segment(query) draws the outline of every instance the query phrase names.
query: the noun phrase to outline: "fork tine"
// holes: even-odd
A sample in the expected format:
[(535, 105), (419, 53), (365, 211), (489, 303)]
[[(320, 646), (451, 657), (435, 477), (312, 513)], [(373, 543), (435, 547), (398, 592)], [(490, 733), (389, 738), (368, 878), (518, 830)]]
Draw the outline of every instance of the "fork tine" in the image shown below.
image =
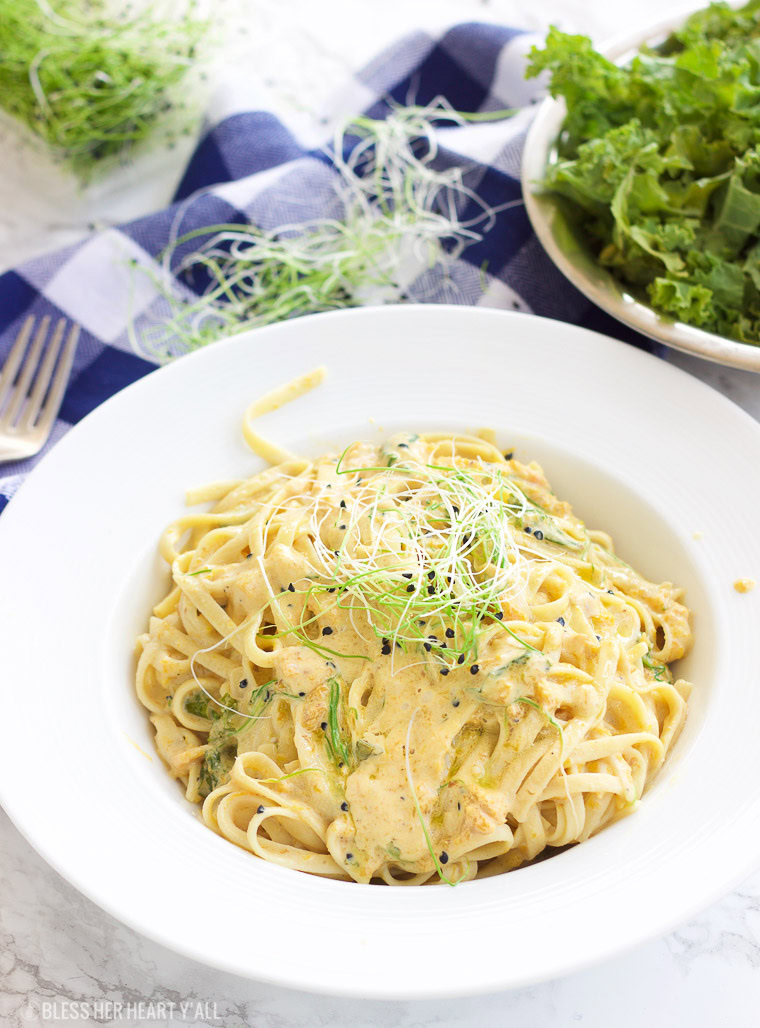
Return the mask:
[(80, 333), (80, 328), (79, 324), (73, 324), (68, 334), (51, 388), (42, 410), (40, 420), (35, 430), (48, 434), (57, 415), (61, 405), (71, 369)]
[(26, 319), (4, 364), (0, 376), (0, 409), (1, 409), (16, 375), (17, 370), (26, 349), (34, 324), (35, 319), (32, 314)]
[(7, 409), (2, 418), (2, 424), (6, 427), (12, 426), (18, 415), (26, 398), (30, 385), (39, 363), (40, 354), (47, 335), (50, 323), (50, 316), (45, 316), (41, 320), (31, 346), (21, 366), (17, 383), (12, 389), (10, 401)]
[(42, 405), (43, 400), (51, 380), (66, 325), (66, 319), (61, 317), (54, 330), (53, 337), (48, 347), (42, 364), (37, 374), (27, 407), (19, 423), (18, 428), (21, 432), (28, 431), (32, 428)]

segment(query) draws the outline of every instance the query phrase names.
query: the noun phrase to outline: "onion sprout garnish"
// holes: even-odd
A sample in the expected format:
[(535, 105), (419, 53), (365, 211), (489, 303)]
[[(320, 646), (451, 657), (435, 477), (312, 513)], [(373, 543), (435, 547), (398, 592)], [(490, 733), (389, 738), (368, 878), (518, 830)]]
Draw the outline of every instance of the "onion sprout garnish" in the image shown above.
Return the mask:
[(329, 682), (330, 687), (327, 722), (328, 726), (325, 737), (326, 746), (329, 754), (334, 763), (340, 767), (348, 770), (351, 764), (351, 758), (350, 745), (344, 740), (341, 727), (343, 698), (339, 678), (333, 677)]
[(421, 809), (415, 785), (413, 780), (409, 757), (412, 725), (419, 710), (415, 710), (410, 719), (407, 729), (405, 748), (405, 765), (407, 780), (415, 808), (423, 833), (426, 845), (434, 864), (440, 880), (453, 887), (460, 883), (467, 870), (466, 866), (457, 880), (451, 880), (444, 872), (438, 856), (432, 844), (427, 824)]
[(538, 653), (544, 653), (541, 649), (533, 646), (523, 639), (508, 626), (499, 621), (500, 627), (504, 629), (508, 634), (527, 650)]
[(325, 773), (324, 769), (316, 767), (307, 767), (305, 768), (301, 768), (278, 777), (274, 777), (258, 779), (258, 781), (264, 784), (279, 783), (302, 775), (311, 772)]
[[(345, 468), (346, 450), (336, 464), (336, 474), (352, 478), (352, 504), (340, 513), (346, 527), (339, 550), (333, 550), (324, 537), (335, 516), (334, 502), (324, 490), (314, 497), (298, 497), (299, 504), (308, 506), (307, 525), (314, 549), (311, 571), (315, 579), (306, 596), (331, 594), (331, 606), (349, 613), (357, 632), (366, 625), (382, 643), (385, 654), (397, 648), (422, 650), (438, 667), (453, 670), (468, 659), (475, 662), (482, 633), (505, 631), (529, 652), (537, 649), (503, 620), (502, 602), (519, 596), (525, 587), (527, 567), (522, 551), (547, 559), (546, 543), (537, 545), (531, 537), (513, 529), (520, 526), (529, 505), (524, 493), (503, 469), (478, 460), (466, 467), (423, 463), (406, 456), (387, 466)], [(327, 649), (307, 637), (304, 630), (314, 617), (295, 627), (302, 642), (316, 650)], [(348, 656), (329, 649), (334, 656)]]
[[(199, 657), (215, 650), (241, 631), (246, 628), (248, 623), (246, 619), (229, 633), (207, 647), (200, 648), (194, 652), (190, 658), (190, 672), (198, 691), (206, 697), (207, 702), (212, 702), (219, 711), (224, 711), (228, 715), (235, 715), (246, 719), (244, 726), (250, 721), (259, 719), (263, 716), (263, 708), (254, 713), (251, 709), (255, 703), (261, 700), (261, 696), (266, 693), (277, 680), (272, 679), (252, 691), (248, 696), (249, 712), (245, 713), (238, 711), (238, 702), (227, 694), (221, 695), (218, 699), (208, 690), (198, 676), (195, 666)], [(264, 706), (268, 703), (271, 695), (266, 698)]]
[[(345, 653), (331, 649), (315, 642), (306, 636), (301, 634), (299, 629), (297, 631), (299, 640), (303, 645), (317, 653), (322, 655), (327, 654), (333, 657), (338, 657), (344, 659), (371, 661), (372, 658), (366, 655)], [(272, 637), (277, 637), (277, 634)]]
[[(501, 210), (524, 203), (521, 198), (494, 207), (476, 193), (476, 169), (453, 165), (441, 154), (434, 126), (484, 119), (455, 111), (440, 97), (426, 107), (394, 107), (385, 120), (357, 117), (340, 125), (326, 154), (335, 172), (333, 196), (325, 201), (325, 215), (266, 227), (252, 224), (217, 224), (182, 232), (182, 223), (193, 203), (192, 197), (178, 212), (170, 240), (157, 269), (140, 265), (170, 306), (169, 318), (153, 325), (130, 328), (134, 347), (161, 361), (236, 332), (308, 313), (371, 303), (422, 302), (433, 298), (461, 302), (450, 271), (465, 248), (481, 240)], [(490, 112), (486, 118), (504, 118), (512, 112)]]
[(524, 697), (518, 697), (514, 702), (526, 704), (534, 709), (538, 712), (557, 730), (560, 741), (560, 762), (562, 762), (564, 747), (564, 736), (562, 724), (551, 714), (532, 699)]
[[(191, 0), (181, 16), (159, 18), (149, 9), (137, 14), (110, 15), (104, 0), (92, 0), (85, 4), (72, 0), (0, 0), (0, 106), (44, 141), (55, 155), (85, 179), (99, 162), (142, 142), (171, 110), (182, 111), (186, 102), (175, 90), (190, 68), (209, 24), (195, 17), (195, 3)], [(174, 131), (190, 129), (180, 120), (174, 125)]]
[[(318, 621), (320, 615), (316, 614), (309, 618), (301, 618), (298, 623), (288, 628), (284, 628), (272, 633), (268, 638), (279, 639), (291, 634), (295, 635), (304, 646), (321, 655), (328, 654), (333, 657), (337, 657), (345, 659), (371, 661), (371, 657), (361, 654), (352, 654), (335, 650), (310, 638), (306, 633), (306, 628)], [(309, 599), (320, 587), (316, 585), (312, 585), (305, 594), (304, 611), (308, 606)], [(286, 598), (291, 590), (284, 590), (277, 595)], [(294, 593), (299, 591), (293, 589)]]
[(642, 657), (642, 663), (644, 667), (654, 672), (654, 679), (659, 682), (670, 680), (670, 673), (667, 665), (654, 663), (649, 652)]

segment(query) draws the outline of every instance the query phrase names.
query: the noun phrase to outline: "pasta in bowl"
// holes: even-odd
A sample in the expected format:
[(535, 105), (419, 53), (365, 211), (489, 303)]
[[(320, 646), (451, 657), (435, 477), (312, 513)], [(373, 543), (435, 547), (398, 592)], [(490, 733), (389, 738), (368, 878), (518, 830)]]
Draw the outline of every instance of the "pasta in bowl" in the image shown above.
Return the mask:
[(213, 502), (210, 511), (184, 515), (164, 532), (160, 551), (172, 568), (173, 588), (159, 604), (138, 644), (137, 692), (153, 723), (159, 753), (211, 829), (264, 860), (314, 874), (351, 881), (412, 885), (442, 880), (449, 885), (514, 869), (553, 849), (581, 841), (634, 810), (683, 726), (691, 684), (672, 675), (669, 665), (685, 654), (692, 637), (678, 587), (649, 582), (615, 555), (611, 537), (587, 526), (555, 495), (538, 464), (521, 462), (480, 436), (401, 433), (379, 445), (362, 441), (312, 461), (267, 450), (275, 464), (250, 478), (198, 489), (189, 500)]

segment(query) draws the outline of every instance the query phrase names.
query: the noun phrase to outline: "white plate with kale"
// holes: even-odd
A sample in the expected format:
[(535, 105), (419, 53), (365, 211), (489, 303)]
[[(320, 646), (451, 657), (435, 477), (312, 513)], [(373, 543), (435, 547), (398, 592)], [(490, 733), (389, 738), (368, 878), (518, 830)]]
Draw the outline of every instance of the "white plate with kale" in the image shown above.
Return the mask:
[(754, 96), (759, 85), (752, 50), (760, 33), (760, 8), (721, 4), (709, 9), (691, 7), (596, 53), (587, 39), (551, 30), (534, 69), (550, 73), (552, 96), (541, 105), (526, 141), (521, 174), (527, 212), (544, 249), (566, 277), (598, 306), (634, 329), (669, 346), (729, 366), (760, 372), (760, 192), (758, 188), (756, 138), (760, 125)]
[[(0, 518), (2, 699), (9, 731), (0, 754), (0, 796), (11, 818), (40, 853), (84, 894), (133, 928), (192, 958), (255, 979), (331, 994), (402, 999), (494, 991), (565, 974), (667, 931), (730, 889), (760, 860), (760, 799), (754, 763), (760, 700), (755, 684), (760, 590), (738, 592), (733, 582), (760, 576), (760, 564), (748, 545), (756, 530), (760, 428), (728, 400), (669, 365), (619, 342), (556, 321), (471, 308), (405, 306), (317, 315), (236, 336), (155, 371), (89, 415), (43, 459)], [(289, 403), (249, 404), (318, 365), (327, 375)], [(276, 461), (272, 470), (242, 441), (241, 418), (248, 409), (247, 442)], [(206, 484), (190, 514), (183, 522), (186, 490)]]

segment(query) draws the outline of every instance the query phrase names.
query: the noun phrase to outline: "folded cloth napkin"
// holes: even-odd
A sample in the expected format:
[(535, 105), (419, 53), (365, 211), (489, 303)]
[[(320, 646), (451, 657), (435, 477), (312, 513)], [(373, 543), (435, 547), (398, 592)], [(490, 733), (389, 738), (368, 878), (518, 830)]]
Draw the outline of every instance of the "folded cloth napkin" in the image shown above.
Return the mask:
[[(0, 277), (0, 364), (27, 314), (66, 316), (83, 327), (70, 382), (47, 449), (90, 411), (120, 389), (153, 370), (155, 363), (134, 351), (127, 328), (131, 321), (137, 333), (167, 310), (149, 275), (135, 274), (133, 262), (150, 266), (175, 234), (214, 224), (249, 221), (267, 227), (318, 215), (331, 194), (331, 169), (317, 140), (328, 142), (330, 117), (316, 118), (308, 131), (299, 131), (266, 111), (240, 111), (240, 96), (236, 97), (236, 113), (218, 112), (194, 151), (171, 207), (115, 229), (105, 230), (72, 247), (31, 261)], [(578, 323), (650, 348), (648, 342), (603, 314), (570, 285), (547, 258), (532, 231), (521, 198), (519, 175), (522, 147), (541, 85), (524, 79), (526, 53), (537, 37), (516, 29), (476, 23), (455, 25), (437, 37), (420, 32), (399, 41), (357, 74), (339, 98), (340, 112), (384, 117), (394, 104), (428, 105), (442, 97), (456, 111), (483, 112), (519, 108), (511, 119), (441, 128), (439, 159), (464, 165), (480, 196), (500, 209), (483, 240), (466, 248), (442, 281), (426, 283), (425, 301), (473, 304), (519, 310)], [(0, 466), (0, 510), (4, 506), (38, 458)]]

